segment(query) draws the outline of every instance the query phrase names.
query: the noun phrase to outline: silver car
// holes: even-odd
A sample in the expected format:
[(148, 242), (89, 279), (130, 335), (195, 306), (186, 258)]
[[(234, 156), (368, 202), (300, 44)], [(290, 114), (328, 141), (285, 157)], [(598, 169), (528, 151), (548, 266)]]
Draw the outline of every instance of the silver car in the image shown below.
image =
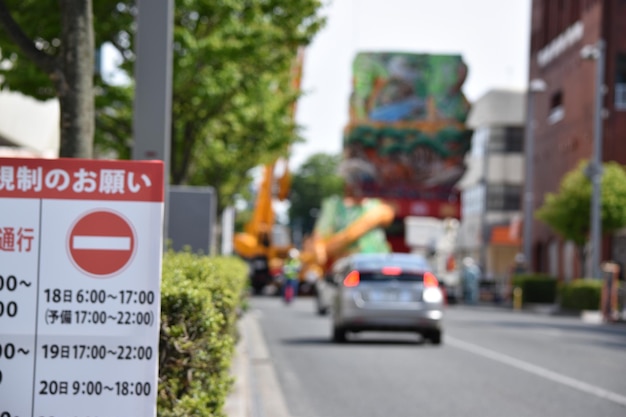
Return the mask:
[(332, 267), (331, 271), (317, 287), (318, 312), (323, 313), (329, 308), (332, 312), (333, 340), (337, 342), (345, 342), (347, 332), (373, 331), (404, 331), (417, 332), (425, 339), (438, 346), (442, 341), (442, 325), (444, 301), (438, 281), (424, 257), (418, 255), (401, 253), (391, 254), (355, 254), (338, 260)]

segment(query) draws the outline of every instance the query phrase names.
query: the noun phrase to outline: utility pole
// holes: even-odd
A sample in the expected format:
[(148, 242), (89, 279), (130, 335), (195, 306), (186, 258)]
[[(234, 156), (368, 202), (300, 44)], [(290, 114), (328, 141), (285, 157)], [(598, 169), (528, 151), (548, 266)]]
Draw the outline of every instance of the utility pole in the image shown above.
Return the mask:
[(605, 43), (601, 38), (595, 45), (588, 45), (582, 48), (580, 56), (584, 59), (596, 61), (595, 95), (593, 141), (593, 152), (592, 159), (586, 173), (590, 179), (592, 183), (591, 216), (590, 220), (591, 226), (591, 236), (590, 247), (591, 253), (590, 262), (592, 277), (599, 279), (602, 277), (600, 265), (602, 245), (601, 218), (601, 207), (602, 207), (601, 196), (602, 162), (603, 134), (602, 129), (603, 117), (604, 113), (603, 104), (604, 89)]
[(135, 92), (133, 122), (133, 136), (134, 142), (132, 156), (132, 160), (162, 160), (164, 164), (164, 216), (163, 233), (164, 249), (167, 244), (169, 216), (169, 183), (171, 120), (173, 33), (174, 0), (151, 1), (147, 0), (138, 0), (136, 60), (135, 67)]
[(524, 256), (526, 265), (529, 270), (534, 270), (532, 253), (533, 239), (534, 188), (534, 135), (536, 125), (534, 115), (534, 107), (535, 95), (546, 90), (546, 83), (540, 79), (534, 79), (530, 81), (527, 96), (527, 113), (525, 151), (525, 185), (524, 200), (523, 243)]

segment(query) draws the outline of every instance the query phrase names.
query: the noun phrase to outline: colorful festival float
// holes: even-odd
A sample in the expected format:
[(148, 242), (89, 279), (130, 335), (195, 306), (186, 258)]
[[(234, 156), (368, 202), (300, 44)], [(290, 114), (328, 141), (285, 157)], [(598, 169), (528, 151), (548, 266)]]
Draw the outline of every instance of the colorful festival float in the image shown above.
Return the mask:
[(460, 218), (460, 194), (456, 184), (465, 172), (464, 156), (470, 148), (472, 132), (464, 126), (470, 106), (461, 89), (467, 74), (467, 67), (460, 55), (440, 55), (380, 52), (364, 52), (357, 55), (353, 64), (353, 90), (350, 103), (350, 120), (344, 131), (343, 146), (343, 160), (339, 169), (346, 182), (345, 196), (331, 198), (323, 203), (312, 244), (320, 261), (329, 262), (348, 253), (359, 252), (378, 252), (388, 250), (406, 252), (404, 221), (406, 217)]

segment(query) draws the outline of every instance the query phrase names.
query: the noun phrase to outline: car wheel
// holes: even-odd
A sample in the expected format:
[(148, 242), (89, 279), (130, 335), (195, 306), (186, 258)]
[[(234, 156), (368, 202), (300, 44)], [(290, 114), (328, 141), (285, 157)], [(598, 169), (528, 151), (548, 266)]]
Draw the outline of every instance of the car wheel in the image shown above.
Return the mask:
[(319, 295), (317, 295), (316, 298), (317, 311), (318, 315), (323, 316), (327, 314), (328, 312), (328, 306), (325, 306), (323, 305)]
[(253, 294), (256, 295), (261, 295), (263, 294), (264, 284), (254, 283), (252, 287), (253, 289)]
[(346, 342), (347, 338), (346, 337), (346, 330), (340, 327), (333, 326), (333, 341), (337, 343), (342, 343)]
[(442, 335), (441, 331), (437, 330), (438, 331), (434, 331), (427, 333), (426, 337), (432, 344), (437, 345), (441, 345), (442, 341)]

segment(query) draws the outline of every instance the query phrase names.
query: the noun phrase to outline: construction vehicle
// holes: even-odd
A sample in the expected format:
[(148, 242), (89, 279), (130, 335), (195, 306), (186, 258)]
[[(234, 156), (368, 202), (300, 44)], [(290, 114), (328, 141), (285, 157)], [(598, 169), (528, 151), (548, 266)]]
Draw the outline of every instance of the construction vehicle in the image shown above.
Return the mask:
[[(255, 294), (260, 294), (267, 285), (275, 283), (278, 274), (292, 246), (288, 230), (275, 222), (274, 200), (285, 201), (289, 195), (291, 183), (291, 177), (287, 160), (280, 157), (271, 163), (264, 165), (262, 179), (257, 194), (252, 217), (246, 224), (243, 232), (235, 234), (233, 244), (235, 252), (240, 256), (248, 261), (250, 268), (250, 283)], [(304, 59), (304, 49), (300, 48), (297, 52), (292, 69), (292, 86), (296, 92), (300, 89)], [(295, 101), (291, 109), (291, 116), (295, 118), (296, 106)], [(288, 155), (288, 149), (283, 153)], [(281, 167), (283, 172), (278, 173)]]
[(258, 295), (268, 285), (273, 282), (275, 275), (272, 270), (279, 268), (292, 246), (288, 235), (285, 230), (275, 223), (275, 212), (273, 206), (273, 199), (283, 201), (287, 199), (290, 186), (290, 175), (286, 162), (282, 161), (284, 168), (280, 176), (276, 176), (277, 165), (281, 165), (281, 160), (263, 166), (263, 174), (257, 195), (252, 217), (246, 224), (243, 232), (234, 234), (234, 251), (249, 262), (250, 269), (250, 283), (254, 292)]
[[(465, 172), (464, 156), (470, 148), (472, 132), (465, 127), (465, 120), (469, 112), (469, 103), (461, 90), (468, 69), (459, 55), (438, 55), (384, 52), (366, 52), (357, 54), (353, 64), (353, 92), (351, 97), (349, 122), (344, 130), (343, 157), (340, 170), (346, 182), (346, 195), (331, 198), (322, 204), (321, 212), (313, 234), (305, 244), (302, 253), (305, 268), (323, 276), (333, 261), (349, 253), (363, 251), (419, 252), (429, 248), (411, 245), (407, 238), (408, 228), (421, 218), (448, 219), (460, 219), (461, 209), (460, 193), (455, 185)], [(445, 250), (447, 259), (452, 252), (448, 242), (429, 242), (427, 247)], [(442, 276), (455, 276), (452, 270), (442, 271)], [(448, 267), (455, 262), (444, 262)], [(441, 239), (450, 239), (448, 234)]]

